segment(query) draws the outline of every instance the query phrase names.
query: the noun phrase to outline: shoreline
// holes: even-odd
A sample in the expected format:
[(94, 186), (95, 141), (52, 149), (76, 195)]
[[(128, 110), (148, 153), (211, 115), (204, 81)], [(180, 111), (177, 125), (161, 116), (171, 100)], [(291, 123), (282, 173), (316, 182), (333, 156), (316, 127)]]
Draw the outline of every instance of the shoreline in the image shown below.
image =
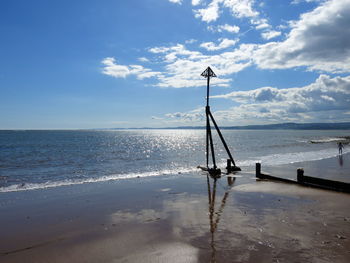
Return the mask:
[[(289, 179), (294, 177), (298, 168), (305, 168), (307, 173), (311, 176), (347, 182), (350, 182), (350, 177), (347, 176), (350, 170), (350, 152), (343, 153), (344, 154), (326, 158), (320, 160), (298, 161), (293, 163), (272, 165), (270, 164), (265, 165), (261, 163), (264, 171), (270, 173), (281, 174), (281, 176), (286, 178), (287, 175)], [(32, 183), (3, 186), (0, 189), (0, 194), (4, 193), (26, 191), (40, 190), (59, 187), (67, 187), (77, 185), (100, 183), (111, 181), (128, 180), (143, 178), (154, 178), (166, 176), (176, 176), (181, 174), (194, 173), (198, 172), (198, 168), (183, 167), (179, 169), (165, 169), (157, 171), (137, 172), (114, 175), (107, 175), (97, 178), (91, 178), (48, 182), (38, 183)], [(244, 166), (244, 161), (242, 167), (239, 162), (237, 165), (243, 168), (243, 170), (251, 173), (255, 173), (255, 166)], [(323, 169), (321, 173), (318, 165), (320, 162), (328, 164), (326, 165), (322, 165)], [(224, 167), (227, 163), (223, 162), (220, 166)], [(0, 180), (6, 180), (6, 176), (4, 177), (0, 177)], [(327, 173), (332, 175), (327, 177)], [(325, 167), (327, 170), (325, 174)]]
[[(186, 262), (208, 262), (215, 259), (220, 262), (348, 262), (350, 258), (350, 212), (348, 208), (350, 195), (336, 192), (280, 183), (256, 181), (254, 172), (240, 172), (232, 186), (228, 184), (226, 177), (219, 179), (214, 189), (214, 182), (211, 178), (209, 189), (207, 177), (199, 172), (165, 176), (119, 180), (20, 192), (0, 193), (0, 224), (1, 228), (0, 243), (0, 262), (6, 262)], [(326, 169), (333, 160), (329, 160), (307, 165), (304, 173)], [(288, 176), (286, 167), (275, 167), (273, 175)], [(343, 163), (348, 169), (349, 160), (347, 155)], [(215, 192), (213, 207), (208, 203), (208, 199), (212, 199)], [(334, 174), (340, 171), (331, 169)]]

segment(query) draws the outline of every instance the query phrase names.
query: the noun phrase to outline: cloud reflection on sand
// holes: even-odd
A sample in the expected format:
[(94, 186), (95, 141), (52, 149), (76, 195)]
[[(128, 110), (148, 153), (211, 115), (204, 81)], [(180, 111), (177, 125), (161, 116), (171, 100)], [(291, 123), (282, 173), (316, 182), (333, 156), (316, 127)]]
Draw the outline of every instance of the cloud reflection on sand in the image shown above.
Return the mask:
[(173, 263), (194, 262), (198, 262), (198, 251), (199, 249), (192, 246), (188, 244), (180, 242), (163, 242), (152, 245), (151, 251), (149, 248), (137, 250), (131, 255), (127, 255), (126, 257), (119, 259), (114, 262), (148, 262), (152, 263), (157, 262), (169, 262)]
[[(150, 239), (146, 246), (141, 246), (137, 253), (127, 259), (139, 259), (143, 255), (147, 255), (146, 262), (151, 262), (159, 252), (159, 258), (173, 262), (181, 262), (177, 258), (173, 258), (173, 248), (180, 246), (183, 250), (184, 258), (180, 258), (187, 262), (219, 261), (230, 262), (254, 262), (261, 257), (263, 262), (286, 259), (290, 256), (290, 251), (297, 253), (296, 260), (308, 259), (313, 252), (323, 256), (328, 255), (334, 256), (340, 245), (335, 235), (346, 236), (350, 233), (335, 233), (336, 225), (329, 226), (327, 222), (336, 222), (339, 218), (343, 220), (345, 211), (339, 211), (329, 214), (329, 210), (334, 200), (327, 203), (318, 204), (313, 198), (330, 199), (338, 198), (337, 194), (327, 192), (327, 197), (321, 197), (325, 192), (299, 187), (266, 182), (258, 183), (237, 185), (232, 188), (227, 186), (224, 179), (219, 179), (217, 186), (213, 189), (213, 180), (207, 195), (183, 192), (174, 194), (168, 191), (164, 192), (164, 199), (157, 208), (143, 209), (133, 212), (129, 210), (115, 212), (111, 216), (111, 221), (117, 224), (138, 224), (138, 234), (147, 237), (147, 233), (155, 231), (157, 238)], [(150, 245), (153, 249), (150, 254), (146, 250)], [(158, 190), (154, 192), (162, 192)]]

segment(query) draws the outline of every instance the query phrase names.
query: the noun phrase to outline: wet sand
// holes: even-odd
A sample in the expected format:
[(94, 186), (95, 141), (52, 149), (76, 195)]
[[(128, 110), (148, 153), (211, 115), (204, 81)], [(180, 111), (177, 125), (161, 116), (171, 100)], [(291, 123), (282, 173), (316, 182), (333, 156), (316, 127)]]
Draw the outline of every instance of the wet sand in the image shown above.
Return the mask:
[[(0, 193), (0, 263), (13, 262), (350, 262), (350, 195), (346, 194), (294, 185), (256, 180), (253, 173), (245, 171), (239, 174), (231, 186), (226, 176), (216, 181), (200, 173), (105, 182), (14, 193)], [(337, 169), (329, 169), (333, 160), (301, 164), (314, 168), (313, 172), (330, 171), (329, 177), (336, 177)], [(278, 167), (270, 172), (288, 174), (285, 168)], [(347, 156), (343, 160), (343, 167), (348, 160)]]
[(338, 156), (317, 161), (303, 162), (299, 162), (291, 164), (274, 166), (274, 167), (265, 166), (262, 163), (262, 171), (276, 175), (287, 178), (296, 179), (297, 171), (298, 168), (304, 168), (305, 175), (327, 179), (341, 181), (345, 182), (350, 183), (350, 154), (337, 155)]

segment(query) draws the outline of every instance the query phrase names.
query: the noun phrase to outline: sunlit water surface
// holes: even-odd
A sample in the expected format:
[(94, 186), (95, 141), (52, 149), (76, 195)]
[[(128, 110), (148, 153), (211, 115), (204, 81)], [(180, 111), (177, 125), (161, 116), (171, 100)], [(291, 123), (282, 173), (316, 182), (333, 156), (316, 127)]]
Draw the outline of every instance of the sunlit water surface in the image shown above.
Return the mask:
[[(205, 164), (205, 130), (107, 130), (105, 131), (0, 131), (0, 192), (27, 190), (90, 182), (102, 181), (151, 176), (168, 175), (197, 171), (197, 166)], [(250, 169), (259, 161), (263, 162), (265, 166), (271, 166), (298, 162), (324, 159), (337, 156), (338, 152), (336, 142), (342, 140), (346, 141), (345, 136), (349, 136), (350, 131), (310, 131), (288, 130), (224, 130), (223, 134), (231, 150), (237, 165), (243, 168)], [(216, 135), (214, 140), (218, 165), (225, 168), (227, 155), (219, 139)], [(344, 153), (349, 152), (346, 146)]]

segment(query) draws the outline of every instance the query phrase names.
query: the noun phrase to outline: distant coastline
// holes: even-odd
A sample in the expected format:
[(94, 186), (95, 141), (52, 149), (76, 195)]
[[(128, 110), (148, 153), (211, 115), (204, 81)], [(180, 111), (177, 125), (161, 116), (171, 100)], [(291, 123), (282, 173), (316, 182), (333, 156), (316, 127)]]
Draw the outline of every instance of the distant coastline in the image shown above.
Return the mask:
[[(225, 130), (350, 130), (350, 122), (340, 122), (338, 123), (280, 123), (276, 124), (256, 125), (234, 126), (223, 126), (219, 124), (220, 129)], [(188, 129), (197, 130), (203, 130), (207, 128), (204, 126), (178, 126), (176, 127), (141, 127), (137, 128), (133, 127), (111, 128), (84, 128), (50, 129), (4, 129), (0, 129), (0, 131), (36, 131), (34, 130), (43, 131), (49, 131), (47, 130), (56, 131), (66, 131), (73, 130), (75, 131), (80, 130), (84, 131), (85, 130), (175, 130), (184, 130)]]
[[(281, 123), (277, 124), (257, 125), (235, 126), (220, 126), (221, 129), (230, 130), (276, 130), (280, 129), (285, 130), (350, 130), (350, 122), (343, 122), (341, 123)], [(132, 129), (136, 130), (143, 129), (162, 129), (166, 130), (171, 129), (205, 129), (205, 126), (180, 126), (176, 127), (172, 127), (154, 128), (149, 127), (137, 128), (109, 128), (112, 130), (119, 130)]]

